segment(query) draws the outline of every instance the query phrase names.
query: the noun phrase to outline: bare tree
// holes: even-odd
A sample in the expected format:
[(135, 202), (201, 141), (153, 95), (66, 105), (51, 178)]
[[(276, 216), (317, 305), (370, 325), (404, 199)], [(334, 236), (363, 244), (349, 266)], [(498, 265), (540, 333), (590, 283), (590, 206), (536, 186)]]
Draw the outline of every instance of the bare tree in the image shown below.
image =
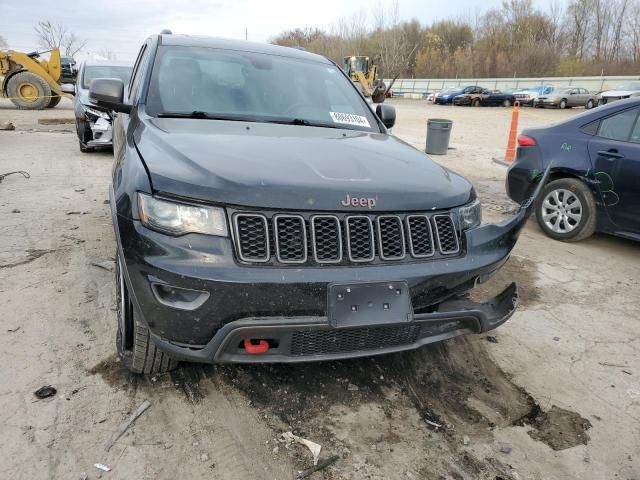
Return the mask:
[(87, 40), (79, 38), (74, 32), (69, 30), (61, 23), (54, 24), (50, 20), (38, 21), (38, 25), (34, 28), (36, 32), (38, 45), (46, 49), (60, 48), (62, 54), (68, 56), (73, 56), (86, 46)]
[(102, 59), (109, 61), (113, 61), (117, 60), (117, 56), (115, 52), (112, 50), (108, 48), (104, 48), (102, 49), (96, 53), (96, 56), (100, 57)]

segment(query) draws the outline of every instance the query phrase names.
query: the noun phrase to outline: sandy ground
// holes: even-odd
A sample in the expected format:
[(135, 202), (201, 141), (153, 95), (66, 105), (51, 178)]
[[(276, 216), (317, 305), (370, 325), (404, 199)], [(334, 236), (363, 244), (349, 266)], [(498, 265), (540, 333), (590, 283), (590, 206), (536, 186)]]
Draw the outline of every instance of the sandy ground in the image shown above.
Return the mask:
[[(106, 196), (112, 160), (110, 152), (80, 154), (72, 125), (42, 126), (37, 118), (71, 118), (70, 102), (64, 100), (57, 109), (39, 112), (21, 112), (0, 100), (0, 122), (13, 121), (16, 131), (0, 131), (0, 174), (17, 169), (27, 170), (32, 178), (8, 177), (0, 184), (0, 306), (1, 310), (0, 393), (0, 479), (80, 479), (85, 471), (89, 478), (136, 479), (210, 478), (221, 479), (292, 479), (312, 462), (307, 449), (278, 442), (279, 434), (288, 430), (323, 445), (321, 458), (340, 457), (331, 467), (312, 475), (311, 479), (640, 479), (640, 324), (636, 316), (640, 299), (640, 245), (601, 235), (578, 244), (563, 244), (544, 237), (532, 221), (526, 228), (511, 260), (495, 279), (476, 294), (487, 297), (515, 279), (521, 286), (522, 306), (489, 342), (485, 336), (471, 336), (434, 345), (415, 352), (354, 361), (292, 366), (183, 366), (168, 376), (135, 377), (124, 372), (114, 354), (115, 316), (113, 273), (92, 264), (111, 261), (115, 247)], [(393, 101), (399, 111), (395, 134), (421, 149), (427, 117), (453, 119), (452, 151), (436, 160), (470, 177), (484, 201), (486, 221), (502, 220), (514, 207), (504, 195), (504, 169), (489, 160), (502, 154), (511, 115), (507, 109), (436, 107), (420, 101)], [(113, 432), (146, 398), (152, 405), (108, 453), (103, 447)], [(554, 122), (576, 111), (521, 111), (521, 127)], [(32, 392), (44, 385), (55, 386), (56, 396), (38, 401)], [(92, 464), (105, 463), (113, 470), (105, 474)]]

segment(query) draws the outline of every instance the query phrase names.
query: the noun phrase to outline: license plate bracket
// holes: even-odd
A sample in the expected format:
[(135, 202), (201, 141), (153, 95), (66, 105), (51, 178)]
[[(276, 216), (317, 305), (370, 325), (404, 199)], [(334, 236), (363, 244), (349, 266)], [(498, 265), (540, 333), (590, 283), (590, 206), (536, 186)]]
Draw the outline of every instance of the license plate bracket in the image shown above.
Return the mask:
[(328, 287), (328, 316), (331, 325), (336, 328), (356, 327), (409, 322), (413, 320), (413, 309), (411, 303), (408, 285), (406, 281), (391, 281), (387, 282), (350, 284), (333, 284)]

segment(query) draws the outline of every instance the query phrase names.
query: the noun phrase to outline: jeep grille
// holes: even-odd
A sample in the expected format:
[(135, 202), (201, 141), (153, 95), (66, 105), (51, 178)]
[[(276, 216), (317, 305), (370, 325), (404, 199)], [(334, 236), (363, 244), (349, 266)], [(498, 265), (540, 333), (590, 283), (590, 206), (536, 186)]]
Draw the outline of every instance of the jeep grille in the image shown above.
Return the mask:
[(282, 264), (355, 264), (406, 261), (459, 254), (461, 250), (455, 220), (449, 213), (427, 214), (336, 215), (330, 214), (298, 214), (235, 212), (232, 216), (236, 249), (240, 261), (247, 263)]

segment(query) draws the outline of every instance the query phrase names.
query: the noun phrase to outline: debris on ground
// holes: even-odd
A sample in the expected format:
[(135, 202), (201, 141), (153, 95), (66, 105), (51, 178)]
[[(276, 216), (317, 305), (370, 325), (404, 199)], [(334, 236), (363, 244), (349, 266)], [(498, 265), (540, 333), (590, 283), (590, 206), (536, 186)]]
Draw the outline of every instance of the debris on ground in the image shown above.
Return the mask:
[(22, 212), (18, 209), (13, 209), (11, 213), (20, 213)]
[(79, 211), (68, 211), (67, 210), (66, 215), (78, 215), (82, 213)]
[(57, 392), (56, 388), (53, 387), (49, 385), (46, 385), (41, 387), (34, 392), (34, 394), (37, 398), (42, 399), (48, 398), (54, 396)]
[(553, 336), (553, 340), (556, 341), (560, 341), (560, 337), (555, 336), (554, 338)]
[(109, 451), (111, 448), (117, 441), (125, 432), (151, 405), (150, 401), (145, 400), (138, 408), (127, 420), (120, 425), (118, 429), (114, 432), (109, 440), (105, 446), (105, 450)]
[(502, 444), (500, 447), (499, 451), (502, 453), (506, 454), (510, 454), (512, 451), (512, 447), (509, 446), (505, 444)]
[(498, 340), (496, 336), (492, 336), (488, 335), (487, 337), (486, 335), (486, 340), (491, 343), (498, 343)]
[(84, 188), (78, 188), (73, 190), (76, 192), (79, 193), (84, 193), (86, 189)]
[(318, 471), (322, 470), (328, 467), (334, 463), (339, 459), (339, 455), (333, 455), (327, 459), (320, 462), (316, 465), (305, 470), (304, 470), (297, 475), (296, 480), (302, 480), (308, 477), (314, 473)]
[(0, 130), (8, 131), (12, 131), (15, 130), (15, 125), (11, 122), (3, 122), (5, 123), (0, 123)]
[(43, 125), (54, 125), (73, 124), (75, 123), (75, 119), (71, 118), (41, 118), (39, 119), (38, 120), (38, 124)]
[(7, 332), (14, 333), (20, 330), (21, 328), (22, 327), (18, 326), (14, 328), (7, 329)]
[(98, 463), (94, 464), (94, 467), (100, 470), (107, 472), (111, 471), (111, 468), (104, 464), (103, 464)]
[(113, 271), (114, 269), (114, 260), (104, 260), (106, 261), (98, 262), (91, 262), (90, 264), (93, 266), (109, 271)]
[(464, 435), (463, 438), (463, 445), (467, 446), (468, 445), (470, 444), (470, 437), (466, 435)]
[(80, 480), (88, 480), (88, 474), (85, 472), (83, 472), (80, 476)]
[(30, 178), (30, 174), (28, 172), (24, 171), (11, 171), (13, 172), (3, 173), (5, 174), (0, 174), (0, 183), (8, 176), (16, 174), (20, 174), (21, 175), (25, 178), (28, 179)]
[(298, 443), (307, 447), (311, 452), (313, 456), (313, 462), (314, 466), (317, 466), (321, 449), (321, 445), (311, 441), (295, 435), (290, 431), (280, 434), (280, 440), (288, 445), (294, 442)]

